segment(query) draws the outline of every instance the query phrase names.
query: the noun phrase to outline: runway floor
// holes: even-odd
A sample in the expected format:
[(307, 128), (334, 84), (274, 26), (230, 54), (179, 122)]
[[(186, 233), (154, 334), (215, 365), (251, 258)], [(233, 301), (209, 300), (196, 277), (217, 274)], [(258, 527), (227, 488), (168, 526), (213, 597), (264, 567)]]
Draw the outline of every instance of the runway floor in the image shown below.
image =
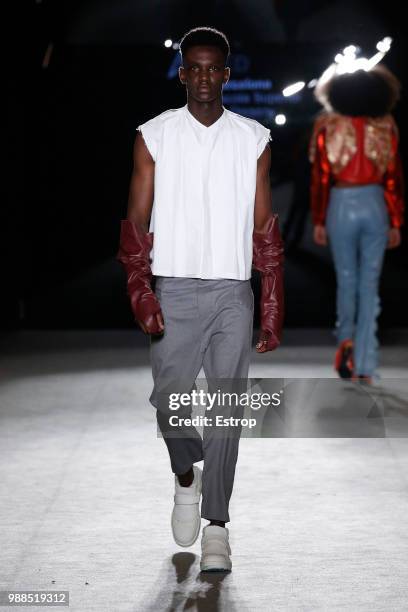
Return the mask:
[[(147, 400), (152, 386), (147, 343), (139, 334), (131, 331), (35, 332), (8, 334), (1, 339), (0, 419), (0, 495), (1, 503), (0, 590), (67, 590), (70, 594), (70, 610), (77, 612), (155, 612), (159, 611), (292, 612), (342, 611), (351, 612), (398, 612), (408, 610), (408, 440), (395, 433), (381, 437), (242, 438), (230, 513), (230, 532), (233, 572), (226, 575), (199, 574), (199, 539), (191, 549), (181, 549), (173, 542), (170, 527), (173, 481), (165, 445), (156, 435), (154, 411)], [(287, 343), (276, 352), (261, 356), (253, 353), (251, 377), (332, 378), (333, 342), (328, 331), (290, 330)], [(407, 379), (408, 345), (406, 334), (393, 335), (393, 341), (382, 348), (380, 373), (383, 379)]]

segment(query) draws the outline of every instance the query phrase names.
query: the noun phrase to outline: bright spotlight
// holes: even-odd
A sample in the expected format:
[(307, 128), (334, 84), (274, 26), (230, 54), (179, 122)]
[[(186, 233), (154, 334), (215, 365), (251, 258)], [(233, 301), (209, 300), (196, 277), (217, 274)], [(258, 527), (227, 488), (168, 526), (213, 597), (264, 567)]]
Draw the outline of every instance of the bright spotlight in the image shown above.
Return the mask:
[(344, 47), (343, 54), (346, 56), (350, 56), (355, 57), (357, 51), (357, 47), (354, 45), (350, 45), (345, 48)]
[(275, 118), (275, 123), (278, 125), (284, 125), (286, 122), (286, 116), (283, 114), (277, 114)]
[(166, 48), (170, 48), (172, 46), (173, 42), (171, 39), (166, 39), (164, 43), (164, 45)]
[(390, 37), (385, 37), (385, 38), (377, 43), (376, 48), (379, 51), (383, 53), (387, 53), (390, 49), (391, 48), (392, 38)]
[(305, 86), (305, 82), (301, 81), (300, 81), (284, 88), (282, 92), (283, 96), (288, 97), (295, 94), (302, 90)]

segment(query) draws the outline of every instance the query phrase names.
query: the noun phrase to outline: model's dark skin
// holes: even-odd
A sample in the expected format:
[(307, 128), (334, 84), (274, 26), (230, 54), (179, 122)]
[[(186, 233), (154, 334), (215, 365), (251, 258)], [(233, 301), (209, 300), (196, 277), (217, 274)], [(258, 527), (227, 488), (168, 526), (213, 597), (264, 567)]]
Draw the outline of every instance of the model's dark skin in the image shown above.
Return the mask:
[[(179, 77), (182, 84), (186, 86), (188, 111), (200, 122), (208, 127), (218, 120), (223, 113), (222, 96), (222, 87), (229, 80), (230, 69), (225, 66), (225, 58), (221, 50), (213, 46), (195, 46), (188, 49), (183, 58), (183, 64), (179, 69)], [(138, 133), (135, 139), (133, 153), (134, 165), (130, 185), (127, 218), (147, 233), (149, 229), (149, 222), (153, 205), (154, 187), (154, 162), (145, 144), (142, 135)], [(254, 229), (258, 232), (265, 231), (267, 222), (271, 214), (271, 191), (269, 177), (271, 158), (271, 148), (267, 145), (258, 160), (254, 216)], [(177, 475), (181, 486), (189, 486), (193, 480), (193, 472), (192, 467), (185, 475)], [(267, 332), (261, 332), (256, 348), (257, 352), (261, 353), (266, 352), (265, 343)], [(156, 314), (160, 330), (164, 332), (164, 321), (161, 313)], [(211, 521), (211, 523), (225, 527), (225, 523), (218, 521)], [(145, 334), (146, 329), (141, 325)]]

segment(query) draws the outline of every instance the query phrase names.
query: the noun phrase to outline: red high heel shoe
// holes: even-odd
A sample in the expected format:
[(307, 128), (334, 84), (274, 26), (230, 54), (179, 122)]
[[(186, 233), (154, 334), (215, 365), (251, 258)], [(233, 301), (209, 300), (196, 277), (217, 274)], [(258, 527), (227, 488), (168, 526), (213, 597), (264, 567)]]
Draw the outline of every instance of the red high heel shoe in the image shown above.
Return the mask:
[(347, 339), (341, 342), (336, 352), (335, 357), (334, 364), (334, 368), (338, 373), (341, 378), (348, 379), (353, 378), (354, 369), (353, 352), (353, 340)]

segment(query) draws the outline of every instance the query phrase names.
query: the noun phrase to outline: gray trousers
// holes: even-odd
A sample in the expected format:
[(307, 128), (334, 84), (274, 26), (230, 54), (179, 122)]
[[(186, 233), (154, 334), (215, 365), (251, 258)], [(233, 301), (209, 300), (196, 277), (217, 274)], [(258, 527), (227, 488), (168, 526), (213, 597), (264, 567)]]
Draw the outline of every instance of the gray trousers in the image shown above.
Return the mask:
[[(181, 425), (176, 435), (173, 428), (169, 427), (169, 410), (168, 406), (169, 390), (190, 393), (202, 366), (208, 383), (208, 391), (215, 390), (221, 380), (223, 388), (239, 387), (248, 376), (252, 339), (254, 299), (249, 279), (242, 281), (229, 279), (211, 280), (189, 278), (157, 277), (155, 291), (162, 308), (165, 326), (164, 336), (151, 338), (151, 358), (154, 387), (149, 401), (156, 409), (157, 421), (168, 449), (172, 471), (176, 474), (185, 474), (194, 463), (204, 459), (201, 516), (209, 520), (229, 521), (228, 506), (232, 491), (239, 445), (240, 429), (235, 427), (229, 433), (223, 428), (222, 435), (215, 427), (204, 426), (202, 439), (194, 426)], [(177, 412), (178, 417), (191, 415), (191, 405)], [(240, 416), (234, 408), (233, 416)], [(223, 414), (229, 409), (222, 407)]]

